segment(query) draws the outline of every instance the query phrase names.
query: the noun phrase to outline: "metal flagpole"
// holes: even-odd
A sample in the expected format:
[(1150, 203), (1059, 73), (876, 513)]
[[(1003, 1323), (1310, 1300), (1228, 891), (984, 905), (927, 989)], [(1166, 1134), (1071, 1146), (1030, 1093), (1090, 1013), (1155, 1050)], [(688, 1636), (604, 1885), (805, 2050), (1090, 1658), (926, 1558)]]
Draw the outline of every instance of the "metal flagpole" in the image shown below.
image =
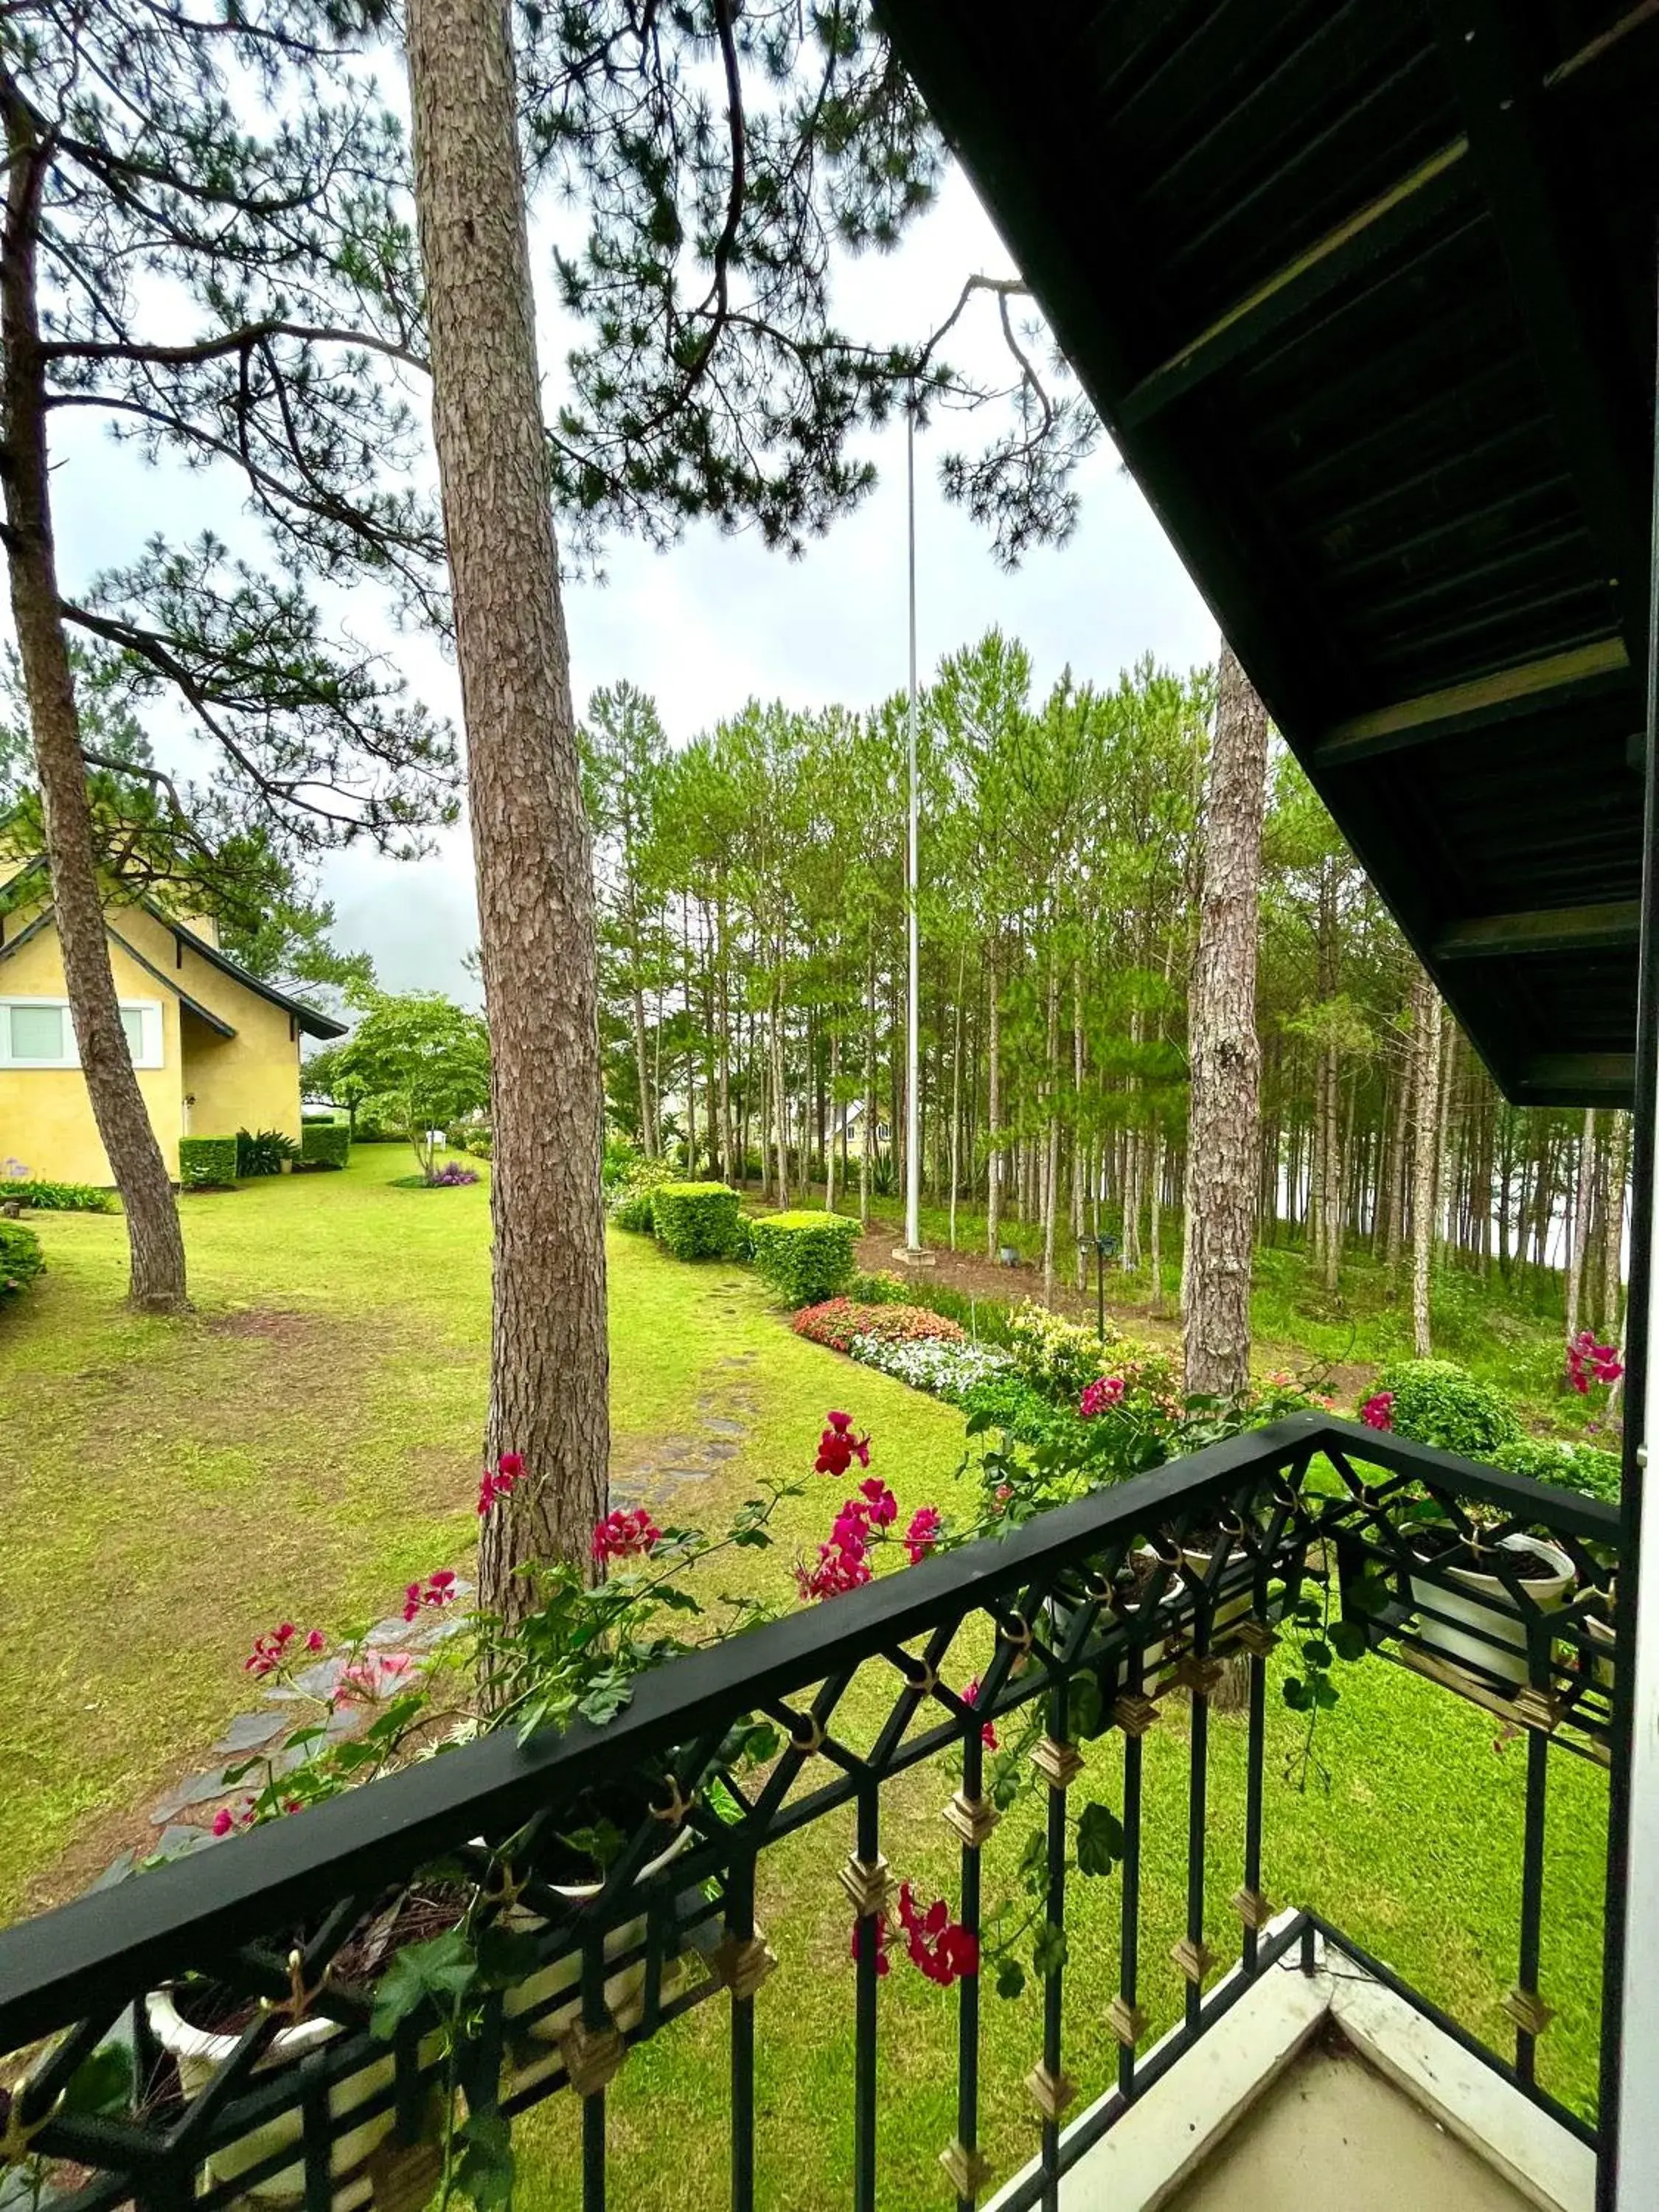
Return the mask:
[(915, 397), (913, 386), (907, 411), (908, 576), (908, 842), (907, 890), (908, 966), (907, 1023), (906, 1187), (906, 1250), (913, 1255), (921, 1251), (920, 1199), (919, 991), (918, 849), (919, 815), (917, 744), (917, 637), (915, 436)]

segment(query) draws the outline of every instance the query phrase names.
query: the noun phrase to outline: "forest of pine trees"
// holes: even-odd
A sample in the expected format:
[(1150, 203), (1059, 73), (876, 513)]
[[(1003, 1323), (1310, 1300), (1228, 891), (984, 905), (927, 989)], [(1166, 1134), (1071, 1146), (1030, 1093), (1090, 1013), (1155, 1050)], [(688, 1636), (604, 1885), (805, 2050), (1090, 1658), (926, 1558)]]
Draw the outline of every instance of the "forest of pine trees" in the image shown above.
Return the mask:
[[(1119, 1262), (1170, 1291), (1178, 1267), (1187, 1122), (1187, 1025), (1201, 859), (1200, 804), (1216, 676), (1140, 665), (1105, 687), (1065, 677), (1038, 697), (1024, 648), (996, 631), (943, 661), (921, 699), (921, 1172), (951, 1242), (995, 1249), (1012, 1221), (1038, 1231), (1049, 1285), (1077, 1267), (1078, 1237), (1099, 1221), (1120, 1238)], [(609, 1112), (651, 1154), (679, 1146), (689, 1165), (746, 1183), (775, 1204), (811, 1197), (863, 1212), (902, 1185), (904, 1109), (904, 701), (805, 712), (757, 702), (676, 749), (652, 700), (622, 683), (593, 695), (582, 736), (601, 904), (603, 1002)], [(1261, 1048), (1260, 1238), (1303, 1242), (1318, 1279), (1337, 1289), (1346, 1255), (1364, 1255), (1407, 1273), (1419, 1220), (1442, 1261), (1524, 1291), (1543, 1268), (1565, 1269), (1566, 1322), (1616, 1334), (1628, 1155), (1626, 1115), (1510, 1108), (1498, 1093), (1289, 754), (1275, 738), (1270, 756), (1261, 881), (1257, 1015)]]

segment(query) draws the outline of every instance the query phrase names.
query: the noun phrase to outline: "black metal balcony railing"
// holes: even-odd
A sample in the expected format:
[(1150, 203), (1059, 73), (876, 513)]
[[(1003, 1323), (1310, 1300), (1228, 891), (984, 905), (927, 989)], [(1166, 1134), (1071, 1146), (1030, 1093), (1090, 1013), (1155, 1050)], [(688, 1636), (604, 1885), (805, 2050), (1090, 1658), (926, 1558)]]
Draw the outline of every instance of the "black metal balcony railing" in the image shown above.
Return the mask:
[[(511, 2116), (560, 2090), (580, 2096), (585, 2212), (606, 2202), (606, 2087), (631, 2043), (665, 2033), (678, 2013), (723, 1992), (730, 2016), (729, 2146), (731, 2205), (756, 2203), (755, 2055), (770, 1955), (754, 1921), (757, 1856), (787, 1836), (851, 1808), (851, 1850), (842, 1877), (860, 1936), (848, 1975), (854, 2054), (853, 2201), (864, 2212), (884, 2202), (878, 2139), (878, 1917), (892, 1895), (883, 1850), (884, 1794), (899, 1776), (948, 1756), (960, 1780), (944, 1812), (960, 1844), (959, 1918), (979, 1930), (981, 1847), (996, 1816), (985, 1794), (983, 1724), (1029, 1707), (1042, 1722), (1034, 1760), (1048, 1790), (1043, 1912), (1064, 1929), (1075, 1684), (1093, 1683), (1090, 1707), (1123, 1738), (1119, 1982), (1107, 2019), (1115, 2057), (1084, 2121), (1070, 2128), (1060, 1954), (1043, 1972), (1042, 2057), (1027, 2081), (1038, 2123), (1039, 2166), (1009, 2203), (1055, 2205), (1059, 2179), (1268, 1966), (1324, 1925), (1312, 1909), (1269, 1933), (1262, 1861), (1265, 1707), (1274, 1626), (1309, 1589), (1364, 1628), (1368, 1644), (1525, 1729), (1528, 1762), (1511, 2049), (1499, 2054), (1410, 1991), (1413, 2002), (1584, 2141), (1595, 2132), (1535, 2081), (1545, 1828), (1552, 1753), (1607, 1760), (1617, 1516), (1611, 1509), (1331, 1419), (1299, 1415), (1030, 1522), (1005, 1538), (937, 1559), (648, 1675), (613, 1723), (528, 1741), (490, 1736), (321, 1807), (0, 1934), (0, 2051), (33, 2058), (0, 2131), (0, 2150), (39, 2160), (64, 2207), (214, 2208), (281, 2177), (307, 2212), (384, 2202), (387, 2161), (430, 2129), (434, 2093), (455, 2077), (413, 2015), (388, 2045), (369, 2029), (374, 1989), (330, 1963), (420, 1869), (461, 1861), (533, 1937), (534, 1972), (486, 1999), (459, 2071), (469, 2114)], [(1146, 2056), (1140, 1966), (1144, 1732), (1172, 1689), (1190, 1699), (1183, 2018)], [(1236, 1962), (1205, 1927), (1211, 1696), (1220, 1658), (1248, 1656), (1248, 1758)], [(189, 2096), (146, 2026), (144, 1996), (192, 1973), (266, 2001)], [(653, 1798), (596, 1895), (574, 1899), (548, 1881), (542, 1856), (567, 1808), (624, 1773), (642, 1778)], [(940, 2197), (971, 2208), (989, 2186), (981, 2148), (980, 1976), (957, 1982), (957, 2104)], [(138, 2096), (126, 2113), (73, 2114), (59, 2093), (131, 2008), (137, 2024)], [(757, 1779), (720, 1766), (729, 1730), (748, 1713), (771, 1716), (785, 1747)], [(1567, 1589), (1522, 1578), (1506, 1535), (1546, 1536), (1570, 1565)], [(1479, 1603), (1445, 1548), (1478, 1517), (1495, 1578)], [(269, 2063), (272, 2039), (302, 2018), (331, 2024), (294, 2064)], [(837, 1717), (875, 1682), (885, 1716), (858, 1747)], [(972, 1706), (940, 1678), (967, 1644), (985, 1656)], [(691, 1839), (660, 1869), (666, 1825)]]

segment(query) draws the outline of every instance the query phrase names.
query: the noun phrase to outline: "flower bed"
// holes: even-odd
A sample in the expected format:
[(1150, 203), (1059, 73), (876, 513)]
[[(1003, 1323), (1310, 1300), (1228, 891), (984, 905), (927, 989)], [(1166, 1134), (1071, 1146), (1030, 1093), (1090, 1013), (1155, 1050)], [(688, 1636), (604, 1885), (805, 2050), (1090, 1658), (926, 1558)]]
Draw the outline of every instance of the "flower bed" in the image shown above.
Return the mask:
[(966, 1341), (965, 1332), (956, 1322), (920, 1307), (894, 1304), (865, 1304), (843, 1297), (827, 1300), (798, 1310), (791, 1324), (795, 1332), (812, 1341), (856, 1357), (855, 1344), (863, 1340), (893, 1345), (936, 1341), (958, 1343)]

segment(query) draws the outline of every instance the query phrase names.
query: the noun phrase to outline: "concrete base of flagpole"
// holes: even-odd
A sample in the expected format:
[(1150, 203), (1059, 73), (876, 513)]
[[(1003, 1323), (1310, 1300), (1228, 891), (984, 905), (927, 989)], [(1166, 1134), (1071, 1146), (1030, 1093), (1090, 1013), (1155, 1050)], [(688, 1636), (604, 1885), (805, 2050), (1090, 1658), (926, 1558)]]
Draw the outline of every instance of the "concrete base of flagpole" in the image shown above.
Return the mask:
[(930, 1268), (936, 1266), (936, 1254), (923, 1248), (900, 1247), (893, 1249), (892, 1257), (895, 1261), (904, 1267), (911, 1268)]

